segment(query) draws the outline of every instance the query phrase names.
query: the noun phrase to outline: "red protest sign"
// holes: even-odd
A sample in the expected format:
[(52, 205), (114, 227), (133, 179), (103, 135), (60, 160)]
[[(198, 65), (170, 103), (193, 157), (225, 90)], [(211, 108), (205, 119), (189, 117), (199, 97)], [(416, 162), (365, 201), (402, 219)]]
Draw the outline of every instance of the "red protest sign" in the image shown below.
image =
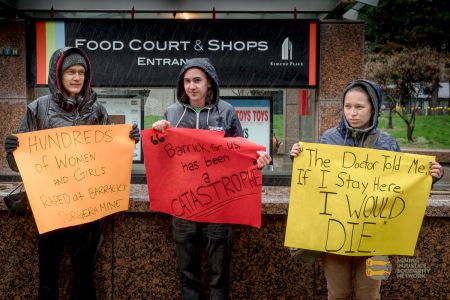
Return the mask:
[(182, 128), (169, 128), (164, 134), (150, 129), (142, 131), (143, 150), (149, 193), (151, 210), (163, 212), (181, 218), (197, 222), (241, 224), (261, 227), (261, 205), (262, 175), (256, 164), (257, 150), (266, 150), (263, 146), (255, 144), (241, 137), (235, 137), (223, 138), (223, 132)]

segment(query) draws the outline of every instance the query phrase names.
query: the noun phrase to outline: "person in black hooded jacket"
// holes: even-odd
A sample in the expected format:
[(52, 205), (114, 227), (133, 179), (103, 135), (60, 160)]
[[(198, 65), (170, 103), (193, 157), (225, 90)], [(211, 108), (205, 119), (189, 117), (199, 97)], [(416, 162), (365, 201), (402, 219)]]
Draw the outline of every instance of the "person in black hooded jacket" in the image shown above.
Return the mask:
[[(18, 133), (69, 126), (84, 125), (109, 125), (108, 115), (105, 108), (96, 100), (96, 93), (90, 88), (91, 78), (91, 67), (89, 59), (82, 50), (77, 48), (65, 47), (55, 51), (50, 60), (49, 67), (48, 84), (51, 94), (38, 98), (29, 104), (19, 126)], [(65, 244), (68, 243), (72, 259), (73, 281), (71, 299), (80, 299), (87, 300), (96, 298), (93, 276), (97, 254), (102, 240), (102, 234), (99, 221), (89, 223), (53, 231), (40, 235), (38, 241), (39, 267), (39, 284), (38, 299), (59, 299), (59, 290), (58, 281), (61, 257)], [(18, 172), (18, 168), (14, 159), (13, 152), (19, 145), (17, 137), (10, 134), (5, 140), (5, 148), (8, 163), (11, 169)], [(139, 129), (134, 124), (129, 136), (137, 142), (140, 138)]]
[[(168, 126), (224, 131), (226, 137), (243, 136), (242, 127), (234, 109), (231, 105), (219, 99), (219, 92), (218, 77), (215, 69), (209, 60), (205, 58), (192, 58), (181, 69), (177, 85), (177, 102), (167, 108), (163, 120), (158, 121), (153, 124), (153, 129), (163, 132)], [(209, 275), (210, 299), (229, 299), (231, 245), (231, 226), (226, 224), (200, 223), (173, 217), (173, 234), (176, 245), (175, 249), (180, 273), (180, 283), (184, 299), (203, 299), (200, 280), (200, 270), (201, 242), (202, 236), (205, 241)], [(258, 151), (257, 166), (261, 168), (270, 163), (271, 158), (265, 151)]]

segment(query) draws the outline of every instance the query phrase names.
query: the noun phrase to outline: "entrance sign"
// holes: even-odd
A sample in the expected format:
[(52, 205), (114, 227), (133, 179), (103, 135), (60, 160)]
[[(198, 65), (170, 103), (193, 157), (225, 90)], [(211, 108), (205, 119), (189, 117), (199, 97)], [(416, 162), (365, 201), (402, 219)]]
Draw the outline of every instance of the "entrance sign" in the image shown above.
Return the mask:
[(247, 86), (282, 87), (315, 87), (317, 83), (317, 20), (130, 20), (69, 19), (62, 21), (36, 21), (31, 29), (36, 32), (36, 51), (29, 51), (36, 54), (35, 58), (29, 56), (33, 83), (47, 85), (48, 62), (53, 51), (64, 46), (73, 46), (84, 50), (91, 59), (93, 68), (92, 81), (93, 86), (173, 86), (182, 65), (193, 57), (209, 57), (218, 71), (221, 86), (243, 87)]
[(309, 143), (301, 142), (303, 151), (294, 159), (285, 246), (351, 256), (402, 255), (413, 255), (429, 196), (432, 178), (429, 174), (429, 162), (436, 160), (431, 156), (427, 156), (362, 148)]
[(134, 142), (129, 136), (131, 125), (118, 125), (72, 126), (17, 134), (19, 141), (19, 147), (14, 152), (14, 156), (20, 171), (30, 203), (39, 233), (43, 233), (57, 229), (91, 222), (120, 211), (128, 210), (129, 204), (129, 193)]
[(163, 212), (181, 218), (197, 222), (241, 224), (260, 227), (261, 221), (262, 175), (256, 164), (258, 150), (264, 151), (265, 147), (254, 144), (242, 137), (225, 137), (223, 131), (216, 131), (181, 128), (168, 128), (163, 134), (151, 129), (143, 130), (143, 148), (151, 210)]

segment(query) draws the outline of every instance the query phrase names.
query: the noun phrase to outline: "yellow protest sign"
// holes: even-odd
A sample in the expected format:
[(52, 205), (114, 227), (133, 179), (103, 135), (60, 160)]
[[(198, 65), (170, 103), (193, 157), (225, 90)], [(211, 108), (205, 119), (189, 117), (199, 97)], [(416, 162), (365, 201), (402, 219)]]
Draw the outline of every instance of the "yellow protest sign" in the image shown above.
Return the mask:
[(428, 200), (432, 179), (429, 173), (429, 162), (436, 159), (431, 156), (427, 156), (354, 147), (349, 147), (301, 142), (303, 150), (294, 161), (292, 175), (291, 190), (285, 241), (285, 246), (351, 256), (397, 255), (413, 255)]
[(18, 134), (19, 146), (13, 153), (22, 177), (38, 229), (40, 234), (57, 229), (77, 225), (94, 221), (111, 214), (128, 209), (129, 205), (129, 194), (132, 160), (135, 141), (129, 138), (130, 125), (97, 125), (93, 126), (82, 126), (64, 127)]

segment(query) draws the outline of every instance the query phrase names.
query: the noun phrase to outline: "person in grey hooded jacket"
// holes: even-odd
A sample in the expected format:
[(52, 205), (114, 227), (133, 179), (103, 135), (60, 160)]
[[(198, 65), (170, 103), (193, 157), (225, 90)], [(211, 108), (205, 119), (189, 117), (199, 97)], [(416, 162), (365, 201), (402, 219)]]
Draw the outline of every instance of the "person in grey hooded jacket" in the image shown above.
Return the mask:
[[(379, 85), (369, 80), (356, 80), (348, 84), (343, 93), (342, 110), (343, 112), (338, 126), (324, 132), (319, 141), (321, 143), (328, 144), (370, 148), (392, 151), (400, 151), (397, 141), (392, 136), (385, 132), (377, 131), (378, 119), (381, 113), (382, 94)], [(339, 299), (352, 299), (353, 288), (352, 279), (352, 273), (355, 273), (354, 290), (356, 299), (372, 300), (380, 298), (380, 291), (381, 281), (366, 277), (366, 257), (358, 257), (344, 256), (327, 253), (322, 253), (322, 261), (327, 282), (328, 300)], [(442, 166), (435, 162), (430, 162), (430, 173), (434, 180), (441, 178), (443, 174)], [(291, 157), (297, 157), (302, 147), (296, 142), (290, 151)], [(388, 257), (378, 257), (374, 260), (383, 259), (388, 262)]]
[[(68, 126), (85, 125), (109, 125), (108, 115), (105, 108), (97, 101), (96, 93), (90, 88), (91, 78), (91, 67), (89, 59), (81, 49), (68, 47), (55, 50), (50, 60), (49, 65), (48, 86), (51, 94), (40, 97), (29, 104), (19, 126), (18, 133), (20, 133)], [(38, 298), (42, 300), (59, 299), (59, 289), (58, 282), (61, 258), (65, 245), (68, 243), (72, 260), (73, 276), (71, 299), (80, 299), (87, 300), (96, 298), (96, 294), (93, 279), (97, 254), (102, 240), (102, 234), (99, 221), (89, 223), (56, 230), (40, 235), (38, 239), (39, 269), (39, 285)], [(13, 154), (19, 145), (16, 135), (9, 135), (5, 141), (5, 149), (9, 166), (14, 172), (18, 170)], [(139, 129), (134, 124), (129, 136), (137, 142), (140, 138)]]
[[(233, 106), (219, 99), (219, 90), (218, 77), (215, 69), (209, 60), (205, 58), (192, 58), (181, 69), (177, 84), (177, 102), (168, 107), (163, 120), (158, 121), (153, 124), (153, 129), (163, 132), (168, 126), (224, 131), (226, 137), (243, 136), (242, 128)], [(173, 217), (173, 234), (176, 246), (175, 248), (180, 276), (181, 291), (184, 299), (203, 299), (200, 279), (201, 255), (201, 238), (205, 240), (207, 259), (208, 263), (210, 295), (211, 299), (229, 299), (231, 243), (231, 226), (226, 224), (200, 223)], [(265, 151), (258, 151), (257, 166), (261, 168), (270, 163), (271, 158)]]

